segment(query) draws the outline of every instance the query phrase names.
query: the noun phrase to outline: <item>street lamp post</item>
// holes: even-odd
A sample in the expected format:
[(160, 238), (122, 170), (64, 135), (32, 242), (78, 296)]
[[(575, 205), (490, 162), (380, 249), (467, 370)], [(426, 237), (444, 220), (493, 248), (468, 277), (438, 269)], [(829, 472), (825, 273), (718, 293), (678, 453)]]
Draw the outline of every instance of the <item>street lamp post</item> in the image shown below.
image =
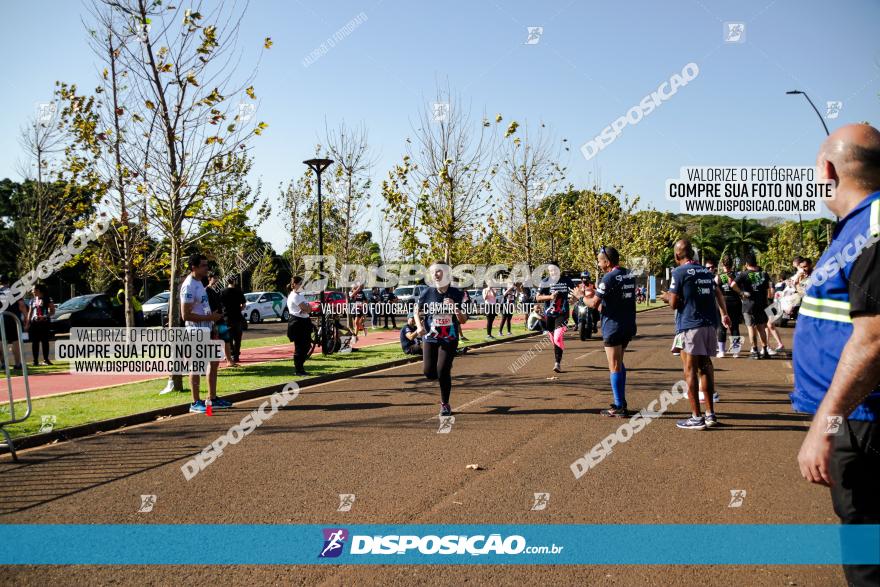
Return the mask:
[(819, 118), (826, 133), (828, 136), (830, 133), (826, 124), (822, 116), (816, 106), (805, 92), (798, 90), (786, 91), (786, 95), (803, 95), (808, 102), (814, 110)]
[[(792, 90), (785, 93), (788, 95), (803, 95), (813, 109), (816, 113), (826, 133), (826, 136), (830, 134), (827, 126), (821, 114), (813, 102), (805, 92), (798, 90)], [(798, 211), (799, 225), (799, 245), (803, 250), (803, 236), (802, 217), (799, 209)]]
[(319, 265), (322, 279), (321, 284), (321, 289), (318, 300), (320, 312), (321, 328), (321, 348), (322, 354), (327, 354), (326, 335), (326, 319), (323, 307), (324, 305), (324, 291), (323, 278), (324, 274), (323, 226), (323, 206), (322, 201), (321, 178), (322, 172), (334, 162), (333, 160), (316, 158), (304, 161), (303, 163), (310, 167), (317, 175), (318, 220), (319, 258)]

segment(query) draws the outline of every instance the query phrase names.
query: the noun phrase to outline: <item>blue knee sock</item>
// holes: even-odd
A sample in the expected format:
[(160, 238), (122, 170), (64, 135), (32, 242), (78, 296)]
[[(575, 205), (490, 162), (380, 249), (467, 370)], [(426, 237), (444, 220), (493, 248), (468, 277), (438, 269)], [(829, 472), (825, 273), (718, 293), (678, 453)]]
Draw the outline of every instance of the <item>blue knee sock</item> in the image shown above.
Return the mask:
[(615, 406), (626, 407), (625, 392), (625, 371), (619, 372), (610, 372), (610, 379), (614, 401)]
[(623, 394), (625, 398), (626, 381), (626, 377), (627, 371), (625, 365), (621, 364), (622, 383), (623, 393)]

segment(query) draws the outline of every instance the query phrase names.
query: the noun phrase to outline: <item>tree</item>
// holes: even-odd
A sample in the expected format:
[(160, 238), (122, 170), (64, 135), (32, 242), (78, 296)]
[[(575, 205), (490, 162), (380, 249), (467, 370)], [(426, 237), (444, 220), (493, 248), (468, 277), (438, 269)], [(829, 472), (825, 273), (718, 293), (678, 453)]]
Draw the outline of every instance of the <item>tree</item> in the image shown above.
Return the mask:
[(700, 220), (698, 232), (690, 236), (691, 243), (697, 248), (699, 257), (697, 261), (704, 263), (707, 257), (718, 257), (724, 248), (719, 249), (716, 243), (719, 239), (719, 235), (715, 232), (705, 229), (701, 218)]
[[(389, 234), (393, 232), (397, 235), (396, 253), (401, 260), (415, 261), (423, 250), (423, 245), (419, 238), (417, 208), (412, 196), (413, 190), (410, 181), (410, 174), (412, 166), (410, 156), (404, 156), (401, 164), (395, 166), (388, 174), (388, 178), (382, 182), (381, 193), (384, 203), (381, 209), (385, 221), (390, 225)], [(388, 254), (387, 249), (384, 253), (387, 261)]]
[(737, 226), (731, 230), (728, 242), (729, 247), (732, 252), (741, 259), (754, 250), (763, 250), (766, 240), (761, 238), (761, 227), (755, 222), (742, 218)]
[(762, 267), (776, 278), (783, 278), (792, 272), (792, 260), (798, 255), (811, 258), (815, 264), (826, 246), (824, 241), (818, 241), (815, 230), (804, 230), (803, 237), (803, 246), (799, 245), (801, 230), (798, 222), (791, 221), (782, 223), (774, 227), (772, 237), (767, 241), (766, 250), (758, 257)]
[[(489, 182), (495, 148), (495, 140), (489, 120), (484, 117), (476, 132), (468, 110), (463, 107), (460, 97), (454, 97), (448, 88), (438, 88), (435, 104), (445, 105), (441, 109), (424, 107), (420, 114), (419, 126), (414, 131), (415, 141), (407, 141), (407, 154), (412, 162), (408, 169), (415, 181), (408, 185), (415, 190), (409, 194), (408, 205), (417, 209), (419, 221), (428, 242), (428, 254), (433, 258), (440, 258), (451, 265), (468, 256), (469, 241), (487, 203), (484, 195), (491, 187)], [(496, 115), (496, 124), (501, 122), (501, 115)]]
[(655, 275), (664, 269), (671, 254), (674, 242), (680, 233), (678, 228), (669, 214), (651, 209), (636, 212), (634, 220), (634, 247), (636, 255), (645, 257), (647, 262), (645, 269), (649, 275)]
[[(11, 190), (9, 201), (14, 211), (14, 232), (17, 246), (16, 265), (20, 274), (24, 274), (36, 268), (39, 263), (47, 259), (75, 230), (83, 226), (87, 217), (93, 212), (95, 203), (104, 189), (89, 173), (66, 172), (60, 164), (60, 158), (67, 148), (63, 131), (53, 115), (52, 121), (34, 117), (21, 132), (19, 141), (27, 159), (19, 168), (25, 181), (8, 186)], [(81, 167), (86, 169), (87, 163), (81, 162)]]
[[(245, 151), (252, 138), (262, 133), (267, 124), (250, 120), (255, 106), (256, 94), (251, 82), (255, 72), (235, 83), (238, 60), (234, 54), (243, 13), (227, 7), (225, 2), (211, 3), (208, 14), (149, 0), (96, 0), (92, 11), (99, 15), (100, 39), (104, 36), (103, 26), (109, 26), (109, 39), (117, 39), (118, 66), (128, 73), (129, 90), (121, 107), (128, 117), (128, 132), (125, 147), (127, 161), (137, 165), (138, 189), (146, 194), (151, 227), (169, 243), (170, 270), (169, 289), (176, 292), (186, 250), (197, 241), (200, 226), (212, 202), (222, 197), (224, 183), (237, 172), (228, 168), (231, 154)], [(179, 296), (171, 295), (169, 302), (170, 324), (180, 324)], [(174, 377), (175, 389), (182, 389), (180, 377)], [(264, 47), (269, 48), (272, 40), (265, 38)]]
[(278, 274), (272, 254), (265, 254), (257, 264), (251, 277), (251, 282), (253, 290), (258, 291), (273, 291), (277, 287), (276, 283), (278, 278)]
[(229, 153), (224, 164), (227, 179), (218, 188), (217, 197), (206, 200), (200, 229), (201, 233), (194, 241), (204, 250), (211, 252), (221, 277), (225, 277), (232, 274), (240, 274), (258, 261), (263, 251), (257, 244), (256, 230), (268, 217), (271, 211), (268, 202), (261, 199), (261, 184), (254, 188), (246, 181), (252, 167), (252, 158), (245, 154)]
[[(574, 219), (570, 225), (571, 245), (571, 265), (581, 267), (589, 267), (597, 271), (597, 253), (602, 246), (614, 246), (624, 260), (636, 256), (643, 256), (637, 242), (638, 232), (634, 220), (639, 198), (626, 195), (620, 186), (614, 186), (614, 192), (598, 193), (590, 190), (575, 192), (575, 198), (568, 214), (563, 217)], [(554, 229), (561, 232), (566, 232), (566, 223)]]
[(363, 126), (353, 129), (346, 126), (343, 121), (334, 131), (325, 127), (325, 134), (329, 159), (335, 160), (335, 170), (329, 196), (335, 199), (341, 215), (341, 232), (338, 237), (340, 242), (337, 246), (339, 261), (343, 263), (363, 262), (366, 251), (355, 243), (357, 228), (362, 218), (363, 208), (371, 183), (370, 170), (374, 163), (370, 155), (367, 131)]
[(530, 268), (535, 265), (535, 219), (536, 205), (542, 198), (563, 181), (565, 170), (558, 162), (560, 148), (553, 145), (553, 139), (544, 133), (545, 124), (541, 124), (537, 132), (530, 135), (527, 123), (520, 132), (518, 122), (512, 121), (505, 134), (497, 177), (500, 183), (501, 199), (496, 205), (497, 217), (493, 222), (496, 231), (502, 232), (508, 245), (501, 250), (502, 260), (513, 262), (521, 260), (522, 253)]
[[(130, 105), (139, 99), (131, 82), (130, 62), (124, 57), (132, 51), (131, 45), (138, 45), (143, 35), (131, 29), (132, 15), (123, 10), (106, 9), (106, 5), (96, 1), (90, 6), (95, 28), (90, 30), (90, 46), (94, 54), (105, 65), (93, 97), (78, 95), (76, 86), (59, 82), (56, 93), (66, 106), (62, 111), (63, 123), (73, 143), (68, 152), (67, 168), (75, 172), (82, 163), (111, 196), (105, 202), (117, 221), (113, 222), (111, 235), (102, 240), (105, 251), (111, 251), (114, 265), (105, 267), (106, 271), (92, 270), (98, 281), (111, 277), (122, 281), (124, 293), (124, 312), (127, 326), (134, 327), (134, 279), (157, 260), (157, 256), (144, 258), (145, 245), (151, 242), (150, 234), (138, 223), (147, 217), (146, 190), (139, 183), (139, 173), (147, 168), (146, 149), (136, 144), (138, 113)], [(135, 256), (141, 261), (141, 267), (135, 267)]]

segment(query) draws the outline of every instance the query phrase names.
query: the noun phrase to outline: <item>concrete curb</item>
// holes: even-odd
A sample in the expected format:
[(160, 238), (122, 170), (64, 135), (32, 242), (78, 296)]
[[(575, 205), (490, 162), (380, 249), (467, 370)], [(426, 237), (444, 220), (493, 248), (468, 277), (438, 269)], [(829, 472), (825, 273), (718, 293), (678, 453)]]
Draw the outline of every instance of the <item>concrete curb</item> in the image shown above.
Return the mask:
[[(141, 424), (153, 422), (160, 418), (188, 414), (190, 402), (174, 405), (143, 412), (57, 430), (45, 433), (19, 437), (12, 440), (17, 451), (50, 444), (57, 441), (62, 442)], [(421, 361), (419, 356), (410, 356), (396, 360), (320, 376), (312, 377), (297, 381), (301, 389), (316, 385), (348, 378)], [(281, 391), (286, 383), (279, 383), (271, 386), (224, 395), (223, 399), (236, 402), (269, 396), (276, 392)], [(472, 344), (465, 347), (470, 350), (495, 345), (539, 335), (541, 333), (525, 333), (507, 337), (503, 339)], [(4, 445), (0, 447), (0, 455), (9, 454), (9, 447)]]

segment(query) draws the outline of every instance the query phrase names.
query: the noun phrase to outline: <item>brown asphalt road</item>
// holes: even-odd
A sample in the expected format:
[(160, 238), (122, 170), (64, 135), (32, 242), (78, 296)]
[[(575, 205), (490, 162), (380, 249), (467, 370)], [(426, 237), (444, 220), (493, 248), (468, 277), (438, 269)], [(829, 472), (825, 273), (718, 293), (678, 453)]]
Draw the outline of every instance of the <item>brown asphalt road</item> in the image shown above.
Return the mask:
[[(257, 399), (211, 417), (189, 415), (23, 453), (19, 465), (0, 458), (0, 523), (170, 523), (253, 524), (298, 523), (337, 525), (368, 523), (506, 524), (633, 523), (836, 523), (827, 492), (800, 479), (795, 460), (806, 420), (792, 413), (787, 396), (792, 374), (787, 360), (753, 361), (744, 358), (716, 360), (721, 427), (703, 432), (678, 430), (673, 421), (689, 411), (684, 399), (576, 481), (569, 465), (619, 426), (622, 421), (598, 415), (610, 402), (610, 388), (601, 342), (568, 338), (563, 372), (553, 381), (551, 349), (544, 350), (514, 375), (507, 367), (540, 340), (533, 338), (485, 348), (456, 359), (452, 405), (457, 416), (451, 434), (437, 434), (438, 387), (422, 378), (417, 364), (303, 389), (299, 397), (190, 481), (183, 479), (180, 464), (229, 428), (262, 401)], [(415, 584), (704, 585), (841, 585), (844, 579), (839, 567), (825, 566), (432, 566), (204, 566), (0, 567), (2, 584), (144, 584), (167, 585), (238, 584), (409, 585)], [(642, 408), (681, 378), (679, 359), (670, 355), (672, 313), (663, 310), (639, 314), (639, 335), (627, 354), (629, 407)], [(681, 548), (703, 553), (737, 548), (736, 544), (682, 544)], [(137, 513), (141, 494), (155, 494), (158, 500), (152, 513)], [(547, 510), (530, 511), (535, 491), (551, 493)], [(357, 495), (351, 512), (336, 512), (340, 493)], [(742, 508), (728, 508), (732, 489), (747, 490)], [(194, 549), (223, 549), (223, 545), (193, 544)], [(486, 470), (465, 469), (474, 462)]]

